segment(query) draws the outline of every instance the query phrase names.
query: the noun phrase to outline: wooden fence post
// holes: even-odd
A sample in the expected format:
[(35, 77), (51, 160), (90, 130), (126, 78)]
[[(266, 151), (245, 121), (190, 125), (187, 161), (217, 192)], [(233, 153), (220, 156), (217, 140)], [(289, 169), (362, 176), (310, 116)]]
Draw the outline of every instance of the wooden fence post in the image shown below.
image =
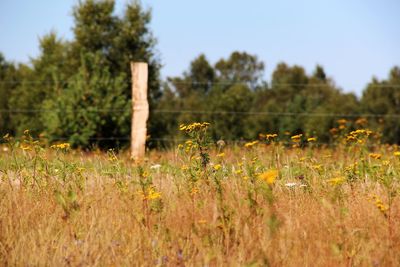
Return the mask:
[(146, 124), (148, 119), (149, 113), (149, 106), (147, 98), (148, 86), (148, 64), (141, 62), (131, 62), (132, 86), (132, 113), (131, 136), (131, 158), (135, 160), (140, 160), (144, 158), (145, 152), (145, 148), (147, 129)]

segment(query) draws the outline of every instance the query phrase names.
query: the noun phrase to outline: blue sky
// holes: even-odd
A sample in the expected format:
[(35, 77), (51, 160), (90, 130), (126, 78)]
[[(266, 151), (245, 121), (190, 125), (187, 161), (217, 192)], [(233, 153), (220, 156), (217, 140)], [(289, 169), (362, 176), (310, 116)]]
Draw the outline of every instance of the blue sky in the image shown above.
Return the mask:
[[(267, 64), (265, 78), (269, 79), (276, 64), (282, 61), (303, 66), (308, 73), (312, 72), (316, 64), (321, 64), (329, 76), (345, 91), (352, 91), (359, 94), (372, 77), (385, 78), (392, 66), (400, 64), (400, 1), (396, 0), (291, 0), (250, 0), (246, 1), (230, 0), (204, 0), (200, 1), (176, 0), (142, 0), (143, 6), (152, 8), (153, 18), (151, 25), (154, 34), (158, 40), (157, 48), (163, 65), (162, 73), (163, 77), (181, 74), (188, 66), (190, 61), (201, 53), (205, 53), (212, 63), (236, 50), (249, 52), (256, 55)], [(73, 25), (72, 8), (77, 0), (0, 0), (0, 50), (8, 60), (19, 62), (29, 62), (29, 58), (38, 55), (38, 38), (52, 30), (56, 31), (62, 38), (69, 39), (73, 37), (71, 29)], [(121, 12), (126, 0), (118, 0), (117, 5), (117, 12)]]

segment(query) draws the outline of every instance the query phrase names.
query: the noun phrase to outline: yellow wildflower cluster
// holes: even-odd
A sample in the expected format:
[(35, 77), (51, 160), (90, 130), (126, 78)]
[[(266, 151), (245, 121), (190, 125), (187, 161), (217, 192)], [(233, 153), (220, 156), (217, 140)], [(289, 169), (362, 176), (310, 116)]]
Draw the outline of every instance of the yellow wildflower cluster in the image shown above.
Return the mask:
[(249, 148), (253, 147), (254, 146), (260, 142), (258, 141), (252, 141), (254, 142), (249, 142), (244, 145), (244, 147)]
[(259, 134), (260, 139), (264, 139), (268, 141), (273, 141), (277, 136), (278, 138), (278, 135), (274, 133), (275, 134)]
[(31, 146), (27, 144), (23, 144), (23, 142), (20, 146), (21, 149), (25, 151), (30, 150), (32, 150)]
[(118, 160), (118, 159), (115, 154), (110, 154), (108, 158), (109, 161), (113, 162)]
[(198, 123), (200, 122), (196, 122), (187, 125), (183, 124), (180, 125), (179, 130), (184, 131), (188, 133), (194, 132), (207, 129), (210, 124), (211, 123), (206, 122)]
[(371, 131), (367, 129), (359, 129), (354, 131), (353, 131), (349, 133), (346, 137), (346, 141), (349, 142), (353, 142), (364, 143), (365, 139), (372, 134), (372, 131)]
[(345, 167), (345, 171), (348, 172), (352, 173), (357, 174), (359, 173), (358, 168), (358, 162), (353, 163), (355, 164), (350, 164), (349, 166)]
[(191, 140), (186, 140), (184, 144), (179, 144), (178, 147), (179, 150), (183, 150), (184, 149), (186, 153), (190, 152), (192, 148), (193, 149), (196, 149), (198, 145)]
[(307, 141), (310, 142), (316, 142), (317, 140), (317, 138), (315, 137), (311, 137), (307, 138)]
[(386, 216), (386, 213), (388, 210), (389, 209), (387, 205), (385, 205), (382, 201), (377, 195), (373, 195), (372, 197), (372, 201), (373, 200), (375, 205), (380, 211), (381, 212)]
[(340, 119), (338, 120), (337, 121), (338, 125), (339, 123), (338, 129), (340, 130), (344, 130), (346, 128), (346, 124), (349, 122), (345, 119)]
[(342, 176), (337, 177), (333, 178), (327, 180), (327, 181), (330, 185), (335, 186), (343, 184), (346, 180), (346, 178)]
[(399, 157), (400, 157), (400, 151), (395, 151), (393, 154), (394, 156)]
[(216, 170), (217, 171), (221, 169), (222, 167), (222, 165), (220, 164), (216, 164), (215, 166), (214, 164), (214, 168), (213, 166), (214, 170)]
[(68, 143), (62, 143), (60, 144), (56, 144), (51, 146), (51, 148), (56, 149), (68, 149), (70, 148), (70, 144)]
[(374, 159), (381, 159), (382, 155), (378, 153), (370, 153), (369, 156), (370, 157)]
[(312, 167), (314, 170), (321, 171), (323, 170), (323, 166), (320, 164), (316, 164), (318, 165), (313, 165)]
[(183, 171), (185, 171), (189, 170), (189, 167), (187, 165), (183, 165), (183, 167), (182, 165), (180, 169)]
[(235, 170), (235, 174), (242, 174), (243, 172), (240, 168), (239, 170)]
[(151, 187), (144, 193), (141, 191), (138, 193), (142, 196), (143, 200), (153, 200), (161, 198), (161, 193), (156, 191), (153, 187)]
[(295, 135), (291, 137), (291, 139), (292, 141), (297, 143), (300, 142), (302, 135), (303, 134), (297, 134), (299, 135)]
[(274, 183), (278, 176), (278, 171), (276, 170), (269, 170), (267, 171), (262, 173), (258, 175), (258, 178), (261, 180), (265, 181), (267, 184), (272, 185)]

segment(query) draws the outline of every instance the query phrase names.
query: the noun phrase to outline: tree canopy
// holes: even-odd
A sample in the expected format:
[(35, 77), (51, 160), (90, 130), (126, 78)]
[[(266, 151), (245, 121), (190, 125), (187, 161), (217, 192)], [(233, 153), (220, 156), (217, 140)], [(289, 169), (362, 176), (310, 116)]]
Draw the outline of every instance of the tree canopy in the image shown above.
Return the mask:
[[(317, 65), (310, 75), (303, 67), (280, 62), (273, 71), (269, 82), (265, 80), (264, 71), (266, 65), (256, 56), (243, 51), (234, 51), (226, 58), (221, 58), (212, 64), (203, 53), (193, 59), (182, 74), (162, 81), (159, 74), (161, 65), (156, 48), (156, 40), (150, 28), (151, 12), (142, 8), (137, 1), (128, 2), (121, 16), (115, 15), (115, 1), (105, 0), (86, 0), (78, 3), (73, 9), (74, 26), (73, 30), (74, 36), (69, 42), (62, 39), (53, 31), (40, 38), (40, 53), (27, 64), (17, 64), (8, 61), (0, 53), (0, 134), (20, 135), (27, 128), (33, 133), (47, 136), (50, 142), (64, 140), (75, 146), (88, 147), (95, 145), (106, 148), (126, 144), (129, 139), (131, 114), (131, 86), (129, 65), (131, 61), (143, 61), (149, 63), (149, 96), (150, 104), (149, 137), (148, 145), (153, 146), (160, 145), (160, 139), (179, 139), (178, 124), (196, 121), (209, 121), (215, 126), (211, 128), (214, 139), (234, 140), (251, 139), (264, 132), (277, 133), (304, 134), (318, 137), (321, 142), (331, 141), (330, 129), (337, 127), (337, 119), (351, 117), (356, 119), (368, 114), (368, 127), (381, 130), (385, 142), (400, 143), (400, 67), (393, 67), (386, 80), (373, 78), (359, 98), (338, 88), (322, 66)], [(357, 127), (353, 123), (348, 127)]]

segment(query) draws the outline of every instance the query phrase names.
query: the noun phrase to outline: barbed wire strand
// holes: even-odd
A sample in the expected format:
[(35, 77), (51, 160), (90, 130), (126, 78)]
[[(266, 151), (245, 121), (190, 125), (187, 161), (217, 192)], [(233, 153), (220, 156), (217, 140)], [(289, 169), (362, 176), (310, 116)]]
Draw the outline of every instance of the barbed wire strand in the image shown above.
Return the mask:
[[(302, 112), (283, 112), (261, 111), (243, 111), (205, 110), (180, 110), (159, 109), (149, 110), (154, 113), (179, 114), (196, 114), (219, 115), (237, 115), (260, 116), (282, 116), (305, 117), (332, 117), (355, 118), (381, 118), (386, 117), (395, 118), (399, 118), (400, 114), (390, 114), (392, 113), (384, 114), (362, 113), (324, 113)], [(56, 109), (0, 109), (0, 113), (38, 113), (67, 112), (74, 112), (74, 110)], [(90, 110), (86, 110), (87, 113), (115, 113), (113, 114), (129, 111), (126, 109), (92, 109)]]
[[(171, 85), (203, 85), (207, 86), (220, 85), (244, 85), (253, 84), (252, 82), (238, 81), (230, 81), (208, 82), (199, 82), (169, 81), (164, 81), (164, 83)], [(341, 87), (335, 84), (323, 83), (280, 83), (266, 82), (259, 85), (262, 86), (266, 85), (269, 87), (290, 86), (293, 87)], [(0, 82), (0, 84), (34, 84), (57, 85), (65, 85), (69, 83), (69, 81), (40, 80), (36, 81), (18, 81), (4, 80)], [(363, 87), (371, 87), (392, 88), (400, 88), (400, 84), (368, 84)], [(129, 78), (124, 82), (130, 83), (132, 82)]]

